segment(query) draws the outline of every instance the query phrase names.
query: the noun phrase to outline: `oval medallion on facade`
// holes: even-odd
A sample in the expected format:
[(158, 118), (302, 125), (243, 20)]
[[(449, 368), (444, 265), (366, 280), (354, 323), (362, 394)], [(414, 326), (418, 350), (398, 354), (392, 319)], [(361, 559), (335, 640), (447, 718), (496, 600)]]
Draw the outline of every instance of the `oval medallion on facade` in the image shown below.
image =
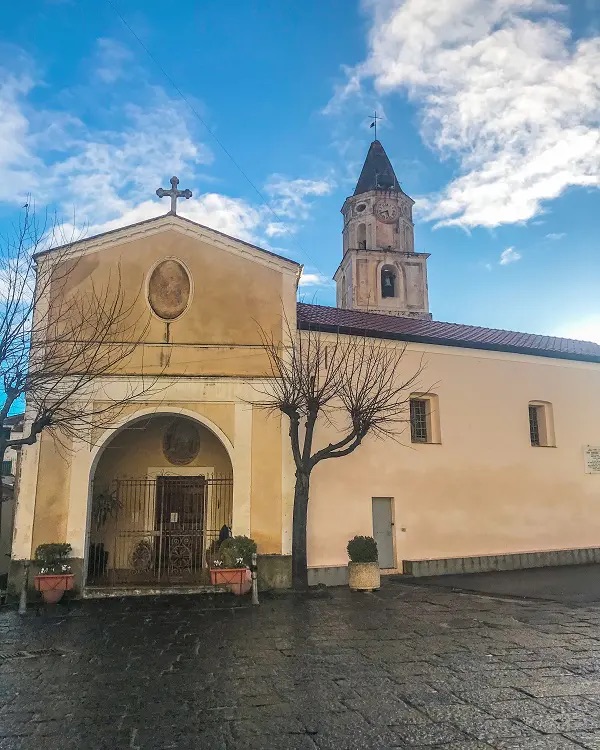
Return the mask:
[(166, 320), (173, 320), (179, 317), (185, 310), (189, 302), (191, 290), (190, 278), (184, 266), (178, 261), (174, 259), (166, 259), (158, 264), (153, 270), (148, 283), (148, 301), (156, 315)]
[(169, 462), (176, 465), (184, 465), (189, 463), (195, 459), (199, 452), (200, 446), (200, 433), (197, 427), (192, 421), (184, 419), (178, 419), (169, 424), (163, 436), (163, 453)]

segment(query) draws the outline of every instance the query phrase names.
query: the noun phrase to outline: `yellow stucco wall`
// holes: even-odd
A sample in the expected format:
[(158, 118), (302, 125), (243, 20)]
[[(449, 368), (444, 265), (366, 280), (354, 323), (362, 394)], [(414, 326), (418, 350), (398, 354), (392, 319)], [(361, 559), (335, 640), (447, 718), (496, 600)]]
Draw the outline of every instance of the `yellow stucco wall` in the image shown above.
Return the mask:
[(40, 443), (40, 457), (37, 469), (37, 488), (32, 545), (31, 549), (33, 553), (39, 544), (61, 541), (66, 540), (66, 530), (71, 461), (71, 455), (70, 451), (71, 441), (65, 436), (61, 436), (60, 443), (49, 433), (43, 433)]
[[(234, 426), (235, 416), (233, 403), (206, 403), (195, 401), (174, 401), (162, 397), (158, 403), (149, 401), (137, 401), (133, 403), (124, 405), (119, 411), (120, 421), (125, 422), (135, 418), (136, 414), (142, 411), (156, 411), (157, 415), (163, 413), (175, 413), (179, 410), (184, 410), (201, 417), (205, 417), (218, 427), (232, 443), (234, 439)], [(95, 429), (92, 433), (92, 443), (96, 444), (103, 440), (105, 430)], [(96, 408), (102, 408), (105, 403), (108, 407), (108, 401), (95, 401)], [(164, 395), (160, 390), (157, 395)]]
[[(309, 566), (344, 565), (346, 542), (356, 534), (372, 534), (372, 497), (393, 497), (396, 560), (438, 558), (584, 547), (600, 545), (600, 476), (585, 474), (583, 452), (585, 444), (600, 445), (600, 366), (554, 359), (439, 347), (413, 347), (406, 354), (407, 372), (425, 352), (427, 368), (420, 379), (424, 391), (430, 387), (438, 395), (441, 444), (411, 444), (408, 427), (399, 438), (399, 442), (369, 438), (351, 456), (321, 463), (313, 473), (309, 520)], [(557, 447), (531, 447), (527, 404), (532, 400), (549, 401), (553, 408)], [(330, 437), (324, 431), (317, 437), (321, 444)]]
[[(277, 341), (282, 337), (282, 299), (290, 297), (290, 281), (296, 277), (290, 263), (286, 273), (275, 264), (270, 266), (257, 262), (253, 257), (240, 255), (205, 240), (166, 226), (162, 231), (144, 235), (136, 239), (124, 238), (78, 257), (76, 262), (68, 260), (69, 273), (66, 279), (61, 265), (56, 272), (59, 279), (54, 289), (61, 300), (68, 300), (70, 294), (82, 294), (93, 283), (97, 293), (105, 293), (110, 300), (121, 282), (124, 309), (131, 309), (126, 319), (139, 335), (144, 330), (143, 346), (120, 363), (117, 372), (137, 373), (143, 365), (145, 372), (184, 375), (260, 375), (265, 373), (268, 363), (261, 346), (260, 327)], [(149, 307), (146, 290), (149, 277), (156, 264), (168, 258), (176, 258), (187, 268), (192, 284), (189, 306), (179, 318), (168, 323), (158, 318)], [(130, 330), (124, 338), (128, 340), (137, 336)]]
[[(114, 422), (122, 424), (140, 414), (187, 414), (215, 427), (232, 452), (238, 479), (235, 491), (239, 512), (234, 515), (234, 526), (249, 533), (253, 523), (269, 551), (281, 551), (282, 481), (280, 419), (267, 424), (259, 415), (254, 428), (252, 410), (244, 405), (255, 395), (247, 380), (268, 374), (268, 360), (261, 346), (261, 330), (278, 342), (284, 335), (284, 318), (295, 328), (295, 298), (299, 266), (175, 217), (164, 217), (141, 227), (130, 227), (76, 245), (77, 260), (68, 262), (71, 269), (66, 281), (55, 284), (52, 291), (64, 301), (72, 294), (82, 294), (93, 285), (97, 292), (113, 293), (120, 278), (125, 307), (131, 305), (130, 319), (148, 327), (135, 353), (117, 364), (114, 375), (158, 374), (150, 393), (119, 410)], [(113, 430), (95, 429), (85, 436), (75, 452), (59, 454), (47, 435), (36, 450), (29, 451), (24, 468), (26, 493), (12, 552), (19, 558), (28, 557), (40, 542), (72, 540), (76, 556), (82, 556), (83, 534), (86, 525), (87, 491), (97, 448)], [(160, 416), (148, 431), (125, 430), (106, 448), (97, 468), (98, 478), (113, 476), (146, 477), (147, 466), (168, 466), (160, 447)], [(191, 301), (181, 317), (167, 324), (152, 312), (147, 298), (147, 283), (154, 266), (167, 258), (175, 258), (185, 265), (191, 280)], [(203, 428), (206, 433), (201, 453), (192, 465), (213, 466), (218, 473), (232, 471), (228, 453), (219, 438)], [(275, 444), (277, 449), (252, 453), (253, 432)], [(116, 378), (102, 382), (114, 395), (125, 390), (129, 381)], [(257, 521), (252, 520), (255, 493)], [(39, 260), (44, 266), (52, 261), (51, 256)], [(107, 403), (106, 391), (96, 403)], [(127, 434), (135, 434), (135, 445), (129, 442)], [(275, 507), (265, 510), (266, 497)], [(56, 272), (60, 279), (65, 267)]]
[(282, 482), (282, 461), (281, 418), (254, 407), (252, 418), (252, 486), (251, 531), (252, 536), (259, 546), (261, 553), (280, 553), (282, 534), (282, 511), (281, 504)]
[[(176, 471), (176, 467), (165, 457), (162, 444), (164, 433), (173, 422), (181, 417), (157, 416), (135, 422), (118, 433), (105, 448), (96, 469), (95, 478), (98, 485), (108, 484), (115, 479), (146, 479), (149, 467), (164, 468), (165, 472)], [(231, 462), (225, 448), (215, 435), (200, 424), (196, 423), (200, 436), (200, 448), (197, 456), (190, 463), (185, 464), (186, 468), (197, 467), (211, 467), (215, 473), (228, 474), (232, 472)]]

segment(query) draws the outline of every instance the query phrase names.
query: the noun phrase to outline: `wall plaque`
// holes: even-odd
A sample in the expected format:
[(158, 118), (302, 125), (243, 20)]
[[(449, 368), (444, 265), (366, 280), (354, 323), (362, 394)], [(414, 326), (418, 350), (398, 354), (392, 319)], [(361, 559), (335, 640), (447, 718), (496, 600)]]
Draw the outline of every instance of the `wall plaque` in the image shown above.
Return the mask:
[(163, 438), (163, 452), (168, 461), (172, 464), (179, 465), (184, 465), (189, 463), (195, 459), (199, 452), (200, 446), (200, 434), (196, 425), (191, 420), (179, 419), (170, 424), (165, 431)]
[(191, 287), (190, 279), (184, 266), (178, 261), (174, 259), (166, 259), (158, 264), (153, 270), (148, 283), (148, 301), (155, 314), (165, 320), (173, 320), (179, 317), (185, 310), (189, 302)]
[(600, 446), (588, 446), (590, 445), (584, 447), (585, 465), (585, 472), (589, 474), (600, 474)]

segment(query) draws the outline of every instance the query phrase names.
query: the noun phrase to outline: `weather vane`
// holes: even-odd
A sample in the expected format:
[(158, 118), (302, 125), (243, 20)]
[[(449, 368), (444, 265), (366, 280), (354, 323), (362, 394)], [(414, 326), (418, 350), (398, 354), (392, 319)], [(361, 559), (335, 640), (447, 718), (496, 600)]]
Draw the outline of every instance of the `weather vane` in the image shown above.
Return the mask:
[(378, 116), (376, 110), (373, 115), (369, 117), (372, 121), (370, 127), (375, 129), (374, 136), (374, 140), (377, 140), (377, 120), (382, 120), (383, 118)]

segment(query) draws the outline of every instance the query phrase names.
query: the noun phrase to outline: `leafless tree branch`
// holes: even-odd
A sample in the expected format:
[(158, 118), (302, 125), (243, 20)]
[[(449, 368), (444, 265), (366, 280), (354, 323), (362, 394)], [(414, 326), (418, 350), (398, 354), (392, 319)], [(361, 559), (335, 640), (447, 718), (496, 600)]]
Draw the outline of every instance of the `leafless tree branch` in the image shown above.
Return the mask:
[[(281, 412), (289, 418), (291, 447), (296, 469), (296, 482), (294, 504), (292, 565), (294, 586), (304, 587), (307, 583), (306, 550), (306, 520), (311, 472), (319, 462), (348, 455), (359, 447), (367, 435), (394, 438), (409, 420), (409, 404), (411, 392), (419, 389), (418, 382), (424, 370), (423, 358), (408, 372), (405, 363), (406, 345), (375, 338), (369, 335), (326, 334), (314, 329), (295, 331), (285, 319), (283, 343), (261, 329), (262, 344), (268, 356), (271, 377), (260, 389), (259, 406), (270, 412)], [(340, 436), (337, 440), (315, 450), (314, 445), (315, 430), (320, 422), (333, 427)]]
[(29, 203), (13, 231), (0, 245), (0, 387), (4, 395), (0, 399), (0, 427), (14, 408), (26, 404), (25, 434), (15, 439), (0, 433), (0, 460), (8, 447), (18, 449), (35, 443), (43, 431), (52, 432), (58, 442), (67, 443), (74, 438), (89, 435), (91, 429), (109, 427), (132, 401), (145, 395), (155, 388), (156, 376), (150, 378), (144, 375), (143, 362), (139, 378), (119, 378), (124, 390), (117, 399), (99, 401), (98, 394), (102, 380), (117, 377), (136, 352), (142, 352), (149, 321), (148, 313), (137, 313), (139, 292), (133, 295), (125, 287), (119, 267), (113, 269), (101, 286), (89, 278), (78, 284), (77, 273), (80, 259), (73, 246), (81, 236), (67, 236), (55, 217), (45, 215), (41, 221)]

